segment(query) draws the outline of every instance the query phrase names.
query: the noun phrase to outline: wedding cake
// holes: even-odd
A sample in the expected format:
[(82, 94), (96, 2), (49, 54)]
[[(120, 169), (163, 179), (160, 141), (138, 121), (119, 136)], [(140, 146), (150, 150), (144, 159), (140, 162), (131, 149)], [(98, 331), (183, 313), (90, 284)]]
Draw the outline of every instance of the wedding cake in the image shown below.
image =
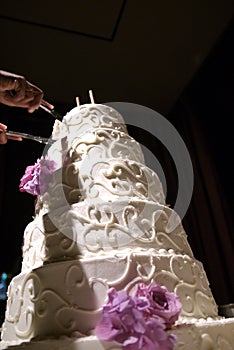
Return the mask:
[(140, 145), (128, 134), (123, 118), (117, 111), (106, 105), (92, 103), (75, 107), (54, 125), (51, 144), (35, 166), (27, 168), (25, 175), (21, 180), (20, 188), (37, 196), (33, 221), (26, 228), (24, 234), (22, 268), (21, 273), (12, 279), (8, 289), (8, 298), (0, 349), (71, 350), (166, 349), (197, 350), (234, 349), (234, 320), (220, 317), (202, 264), (194, 258), (179, 216), (166, 204), (162, 185), (156, 173), (146, 166)]

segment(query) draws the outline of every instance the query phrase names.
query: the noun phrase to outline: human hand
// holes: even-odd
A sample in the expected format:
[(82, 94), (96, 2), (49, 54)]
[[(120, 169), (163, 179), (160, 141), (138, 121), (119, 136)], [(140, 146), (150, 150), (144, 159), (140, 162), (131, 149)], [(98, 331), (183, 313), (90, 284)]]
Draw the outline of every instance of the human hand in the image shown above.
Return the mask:
[(9, 138), (10, 139), (20, 141), (22, 141), (22, 138), (17, 136), (12, 136), (6, 135), (7, 127), (7, 126), (1, 123), (0, 124), (0, 144), (5, 144)]
[(18, 107), (27, 108), (30, 113), (34, 112), (40, 106), (44, 94), (42, 90), (29, 82), (22, 76), (0, 70), (0, 103), (10, 106)]

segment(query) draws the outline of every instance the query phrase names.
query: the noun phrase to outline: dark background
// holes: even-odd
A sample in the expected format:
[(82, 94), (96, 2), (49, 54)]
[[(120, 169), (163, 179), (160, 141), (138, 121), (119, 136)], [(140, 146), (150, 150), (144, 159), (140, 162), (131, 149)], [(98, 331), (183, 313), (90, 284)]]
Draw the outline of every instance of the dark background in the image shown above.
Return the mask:
[[(89, 28), (68, 29), (63, 22), (50, 24), (42, 16), (39, 23), (35, 17), (15, 15), (14, 10), (10, 14), (6, 4), (1, 11), (0, 16), (5, 49), (2, 56), (2, 69), (26, 75), (30, 80), (41, 87), (59, 112), (63, 114), (75, 106), (74, 98), (78, 93), (83, 103), (87, 102), (87, 90), (93, 87), (97, 102), (125, 101), (145, 105), (163, 114), (176, 128), (183, 138), (190, 153), (194, 169), (195, 180), (193, 197), (188, 211), (183, 221), (195, 257), (203, 263), (209, 279), (213, 293), (218, 304), (234, 302), (233, 225), (233, 164), (234, 71), (233, 64), (234, 60), (233, 45), (234, 40), (233, 1), (215, 2), (192, 2), (189, 8), (183, 1), (181, 7), (167, 12), (162, 3), (157, 9), (155, 4), (151, 3), (152, 11), (146, 6), (143, 11), (139, 6), (133, 6), (133, 2), (115, 1), (116, 8), (113, 14), (113, 25), (105, 23), (106, 13), (103, 20), (95, 18)], [(9, 141), (7, 145), (0, 146), (0, 207), (1, 236), (0, 253), (0, 272), (6, 271), (12, 276), (20, 271), (21, 249), (24, 228), (32, 219), (34, 212), (34, 198), (28, 194), (18, 192), (19, 181), (27, 165), (33, 164), (42, 153), (43, 146), (32, 141), (25, 140), (21, 142)], [(54, 120), (41, 109), (31, 115), (20, 109), (0, 105), (0, 121), (8, 125), (8, 129), (46, 136), (50, 135)], [(167, 202), (173, 207), (177, 188), (175, 168), (170, 156), (162, 146), (142, 131), (129, 127), (129, 133), (153, 152), (160, 161), (166, 176), (168, 191)], [(95, 21), (104, 23), (103, 28), (95, 25)], [(18, 40), (13, 36), (18, 30)]]

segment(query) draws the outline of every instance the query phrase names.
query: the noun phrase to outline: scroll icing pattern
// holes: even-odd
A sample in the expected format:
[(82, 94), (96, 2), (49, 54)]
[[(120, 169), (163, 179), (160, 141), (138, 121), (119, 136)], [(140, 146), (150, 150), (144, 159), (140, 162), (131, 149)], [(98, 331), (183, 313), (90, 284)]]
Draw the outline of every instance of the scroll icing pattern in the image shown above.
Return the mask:
[[(42, 229), (40, 224), (38, 218), (37, 218), (29, 224), (28, 225), (25, 230), (24, 235), (24, 243), (22, 249), (23, 259), (22, 263), (23, 269), (31, 268), (31, 267), (36, 265), (38, 261), (44, 261), (45, 257), (45, 234)], [(34, 243), (36, 240), (37, 244), (35, 245)]]
[(76, 161), (81, 161), (84, 156), (88, 156), (90, 158), (94, 157), (96, 158), (110, 158), (108, 159), (114, 158), (129, 159), (144, 163), (144, 157), (140, 147), (138, 143), (132, 138), (128, 135), (120, 131), (115, 130), (103, 129), (94, 129), (84, 134), (79, 137), (80, 138), (75, 139), (73, 143), (69, 152), (69, 161), (73, 162)]
[[(217, 309), (216, 304), (212, 296), (211, 292), (208, 288), (208, 281), (207, 279), (203, 286), (200, 282), (200, 276), (204, 274), (202, 266), (197, 261), (192, 259), (188, 256), (173, 256), (171, 259), (171, 270), (177, 277), (178, 275), (179, 282), (176, 288), (176, 291), (181, 298), (183, 302), (183, 311), (182, 315), (190, 316), (199, 317), (217, 316)], [(186, 277), (186, 280), (183, 279)]]
[[(66, 280), (65, 285), (67, 293), (68, 298), (68, 302), (66, 305), (62, 305), (56, 312), (55, 317), (56, 323), (64, 330), (69, 332), (74, 331), (78, 328), (84, 333), (88, 332), (87, 331), (87, 326), (77, 321), (79, 320), (90, 319), (89, 325), (92, 329), (100, 317), (101, 310), (101, 306), (104, 304), (105, 300), (102, 300), (97, 304), (96, 298), (97, 296), (94, 289), (96, 284), (102, 285), (104, 289), (103, 295), (107, 296), (107, 292), (108, 286), (107, 282), (100, 278), (89, 278), (85, 277), (85, 271), (82, 270), (82, 263), (78, 268), (77, 264), (73, 265), (73, 263), (68, 270), (66, 274)], [(82, 277), (77, 279), (77, 275), (79, 275)], [(80, 294), (80, 298), (76, 297)]]
[[(35, 302), (39, 295), (41, 290), (40, 280), (31, 272), (23, 282), (21, 286), (19, 285), (17, 286), (12, 282), (10, 286), (6, 312), (6, 321), (14, 325), (14, 330), (18, 338), (24, 339), (28, 338), (33, 331), (34, 328), (35, 312), (30, 305), (24, 305), (25, 295), (27, 293), (28, 299), (31, 303)], [(22, 325), (25, 325), (25, 329), (18, 328), (23, 326)]]
[[(168, 247), (177, 251), (183, 250), (175, 243), (175, 238), (171, 239), (163, 232), (156, 232), (155, 227), (155, 222), (154, 215), (151, 223), (149, 220), (148, 222), (144, 221), (144, 225), (140, 225), (141, 223), (140, 218), (142, 217), (137, 208), (132, 205), (125, 205), (124, 210), (120, 213), (113, 214), (107, 207), (102, 206), (101, 212), (95, 205), (87, 206), (86, 214), (82, 215), (75, 210), (71, 211), (69, 215), (70, 218), (77, 221), (77, 230), (79, 231), (79, 235), (83, 235), (86, 238), (89, 233), (101, 228), (105, 230), (105, 238), (111, 237), (110, 236), (109, 232), (116, 230), (125, 234), (132, 238), (132, 240), (136, 240), (143, 243), (150, 243), (154, 241), (157, 243), (156, 248), (163, 248)], [(92, 247), (87, 246), (87, 250), (92, 249)], [(163, 237), (164, 239), (159, 242), (159, 238)], [(157, 212), (155, 212), (155, 217), (158, 217)], [(83, 242), (88, 243), (85, 238)], [(83, 226), (83, 230), (79, 225)], [(187, 245), (183, 248), (187, 249)], [(66, 220), (67, 223), (70, 220)]]
[(83, 106), (79, 107), (79, 112), (75, 114), (75, 110), (75, 109), (68, 113), (64, 118), (64, 123), (68, 126), (68, 130), (70, 126), (78, 126), (82, 125), (82, 127), (87, 129), (90, 127), (96, 127), (100, 126), (113, 128), (118, 129), (126, 130), (123, 120), (120, 114), (108, 107), (103, 110), (103, 106), (96, 105), (95, 107), (83, 105)]

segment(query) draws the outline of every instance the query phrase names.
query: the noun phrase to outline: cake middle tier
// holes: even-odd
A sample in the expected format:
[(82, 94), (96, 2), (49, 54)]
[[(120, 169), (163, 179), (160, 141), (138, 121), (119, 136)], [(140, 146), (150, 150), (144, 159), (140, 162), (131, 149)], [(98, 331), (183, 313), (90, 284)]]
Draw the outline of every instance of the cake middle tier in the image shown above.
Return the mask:
[(108, 203), (118, 201), (125, 198), (146, 200), (153, 201), (158, 203), (165, 204), (165, 198), (162, 185), (156, 173), (146, 166), (137, 162), (124, 159), (119, 160), (115, 159), (98, 159), (94, 157), (93, 159), (86, 158), (82, 161), (75, 161), (54, 172), (47, 191), (39, 199), (45, 209), (51, 210), (82, 201), (86, 199), (94, 202), (98, 200)]
[(81, 255), (88, 256), (102, 254), (107, 251), (113, 250), (117, 253), (133, 247), (141, 250), (153, 249), (157, 251), (183, 253), (192, 257), (193, 254), (187, 240), (187, 236), (184, 230), (179, 217), (176, 212), (168, 207), (158, 203), (140, 200), (134, 200), (127, 199), (112, 203), (108, 203), (100, 201), (85, 201), (61, 208), (49, 212), (39, 211), (35, 218), (26, 228), (24, 234), (23, 254), (22, 271), (43, 265), (49, 262), (76, 258)]
[(140, 163), (144, 164), (144, 156), (139, 143), (125, 132), (120, 130), (103, 128), (88, 129), (84, 134), (79, 135), (69, 134), (65, 137), (57, 140), (48, 148), (47, 153), (48, 158), (54, 160), (57, 164), (57, 168), (63, 167), (65, 161), (80, 161), (85, 158), (92, 159), (114, 159), (112, 158), (121, 159), (127, 159), (136, 161)]
[(14, 277), (9, 285), (7, 308), (3, 327), (2, 338), (5, 342), (19, 339), (28, 340), (34, 337), (54, 337), (64, 335), (72, 335), (73, 331), (88, 335), (95, 327), (101, 315), (102, 306), (107, 302), (107, 290), (113, 286), (117, 290), (124, 289), (130, 293), (136, 284), (141, 282), (148, 283), (152, 281), (167, 287), (169, 291), (174, 291), (180, 297), (182, 305), (181, 317), (192, 318), (217, 318), (217, 307), (212, 295), (205, 272), (201, 263), (188, 255), (168, 253), (158, 253), (153, 249), (143, 252), (139, 252), (129, 249), (128, 252), (116, 254), (112, 252), (97, 257), (76, 259), (76, 260), (52, 263)]

